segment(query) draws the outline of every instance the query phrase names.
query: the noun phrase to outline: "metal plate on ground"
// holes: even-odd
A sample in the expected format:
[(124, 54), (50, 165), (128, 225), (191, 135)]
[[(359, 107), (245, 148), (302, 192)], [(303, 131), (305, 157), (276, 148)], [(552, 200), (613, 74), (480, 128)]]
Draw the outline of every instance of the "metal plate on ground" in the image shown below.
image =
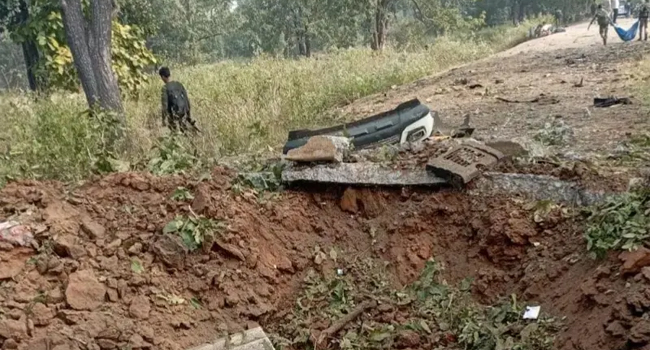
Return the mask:
[(437, 177), (442, 178), (452, 185), (459, 186), (465, 185), (480, 175), (482, 171), (491, 167), (504, 157), (502, 153), (492, 148), (476, 142), (466, 142), (454, 147), (449, 151), (437, 157), (431, 159), (427, 165), (427, 170)]

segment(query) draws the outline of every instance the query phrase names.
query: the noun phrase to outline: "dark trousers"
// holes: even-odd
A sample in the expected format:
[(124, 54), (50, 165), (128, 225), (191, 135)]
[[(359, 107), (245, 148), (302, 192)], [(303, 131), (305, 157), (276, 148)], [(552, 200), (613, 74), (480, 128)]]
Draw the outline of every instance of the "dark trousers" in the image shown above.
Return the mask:
[(612, 16), (613, 18), (612, 19), (613, 23), (616, 23), (618, 15), (619, 10), (620, 9), (617, 8), (613, 9)]

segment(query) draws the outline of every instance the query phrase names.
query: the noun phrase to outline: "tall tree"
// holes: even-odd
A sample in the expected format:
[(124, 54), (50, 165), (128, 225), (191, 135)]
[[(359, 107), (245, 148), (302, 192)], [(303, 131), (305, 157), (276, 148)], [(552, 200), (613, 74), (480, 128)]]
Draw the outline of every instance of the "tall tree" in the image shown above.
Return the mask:
[(64, 27), (67, 41), (70, 47), (75, 65), (90, 108), (98, 106), (105, 110), (116, 112), (124, 123), (124, 116), (120, 93), (115, 74), (111, 66), (111, 24), (114, 3), (110, 0), (90, 0), (90, 13), (87, 20), (80, 0), (61, 0)]

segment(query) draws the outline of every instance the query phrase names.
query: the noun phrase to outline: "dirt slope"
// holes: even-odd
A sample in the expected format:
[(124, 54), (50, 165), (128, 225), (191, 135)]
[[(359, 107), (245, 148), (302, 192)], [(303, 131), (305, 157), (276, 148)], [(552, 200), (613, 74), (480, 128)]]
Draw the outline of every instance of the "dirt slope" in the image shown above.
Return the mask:
[[(650, 73), (638, 70), (637, 66), (650, 50), (650, 44), (643, 42), (622, 43), (610, 27), (610, 45), (602, 47), (596, 26), (587, 31), (587, 23), (568, 28), (566, 32), (527, 42), (503, 53), (387, 92), (359, 100), (343, 109), (342, 113), (362, 116), (389, 109), (410, 98), (418, 98), (440, 114), (444, 121), (451, 125), (461, 125), (464, 114), (470, 114), (478, 136), (485, 139), (496, 138), (510, 139), (534, 136), (551, 117), (560, 117), (574, 132), (574, 141), (566, 145), (553, 147), (553, 151), (576, 154), (598, 160), (611, 153), (620, 141), (627, 139), (626, 133), (636, 134), (642, 130), (649, 130), (647, 109), (640, 106), (641, 101), (633, 98), (633, 105), (602, 109), (592, 108), (594, 97), (634, 97), (637, 88), (647, 84)], [(499, 101), (497, 97), (513, 100), (532, 100), (544, 96), (538, 103), (507, 103)], [(629, 26), (632, 20), (621, 20), (623, 28)], [(583, 87), (574, 87), (581, 82)], [(470, 87), (480, 83), (478, 88)]]

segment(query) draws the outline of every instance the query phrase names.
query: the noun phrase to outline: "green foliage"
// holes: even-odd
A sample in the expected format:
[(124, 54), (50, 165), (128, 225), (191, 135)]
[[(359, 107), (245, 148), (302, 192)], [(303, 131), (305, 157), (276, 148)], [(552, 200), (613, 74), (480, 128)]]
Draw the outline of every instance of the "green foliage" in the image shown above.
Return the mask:
[(194, 199), (194, 197), (192, 194), (187, 188), (183, 187), (177, 187), (171, 197), (172, 200), (179, 201), (185, 201)]
[[(61, 13), (57, 0), (38, 0), (30, 2), (28, 20), (9, 27), (10, 34), (13, 41), (19, 43), (27, 41), (35, 42), (38, 48), (40, 60), (36, 71), (42, 87), (53, 89), (65, 89), (71, 91), (79, 91), (80, 85), (78, 81), (70, 50), (67, 45)], [(147, 82), (148, 78), (144, 71), (145, 68), (156, 63), (154, 56), (146, 47), (141, 30), (113, 21), (112, 28), (112, 40), (113, 68), (117, 75), (120, 87), (125, 94), (135, 95), (140, 87)]]
[(154, 147), (147, 167), (150, 172), (157, 175), (164, 175), (177, 174), (191, 169), (199, 163), (195, 153), (190, 152), (190, 147), (187, 140), (182, 136), (175, 134), (170, 135), (159, 138), (158, 142)]
[(163, 232), (165, 234), (178, 234), (189, 251), (195, 251), (202, 247), (204, 243), (209, 243), (211, 244), (218, 235), (224, 228), (224, 223), (215, 221), (214, 220), (196, 216), (190, 217), (179, 216), (164, 227)]
[(278, 347), (307, 348), (311, 346), (310, 327), (320, 322), (327, 324), (339, 319), (350, 312), (364, 300), (374, 300), (393, 307), (406, 320), (399, 323), (379, 317), (368, 318), (369, 312), (341, 331), (336, 339), (341, 349), (393, 349), (400, 333), (407, 330), (418, 333), (422, 341), (419, 345), (424, 348), (461, 348), (471, 350), (533, 349), (538, 350), (553, 349), (554, 335), (560, 329), (553, 319), (541, 318), (534, 322), (522, 320), (523, 306), (515, 296), (491, 306), (482, 306), (472, 299), (469, 280), (464, 280), (459, 288), (444, 283), (441, 267), (433, 261), (429, 261), (416, 282), (402, 290), (392, 289), (386, 275), (385, 264), (379, 264), (372, 260), (364, 260), (347, 267), (343, 276), (324, 278), (311, 271), (306, 278), (302, 295), (298, 298), (291, 320), (288, 324), (277, 325), (275, 330), (280, 336), (273, 338)]
[(650, 236), (650, 190), (646, 189), (641, 191), (629, 193), (619, 196), (608, 198), (603, 204), (590, 209), (585, 235), (587, 242), (587, 249), (598, 257), (604, 257), (610, 250), (633, 250), (643, 245)]
[[(0, 174), (7, 178), (42, 178), (72, 181), (86, 177), (92, 174), (124, 170), (114, 150), (114, 145), (110, 141), (118, 131), (118, 124), (112, 116), (102, 113), (95, 113), (91, 118), (89, 112), (70, 113), (71, 104), (64, 100), (54, 99), (57, 103), (36, 105), (34, 109), (29, 108), (28, 112), (31, 118), (22, 120), (20, 110), (28, 105), (16, 105), (8, 111), (8, 127), (0, 138), (9, 141), (0, 145)], [(28, 103), (28, 99), (21, 99), (22, 103)], [(10, 142), (13, 140), (23, 140), (20, 142)], [(15, 121), (11, 118), (20, 119)]]
[(136, 27), (132, 27), (113, 21), (112, 28), (112, 55), (113, 69), (117, 76), (119, 85), (123, 93), (135, 96), (138, 92), (149, 80), (149, 76), (145, 74), (145, 69), (156, 63), (156, 59), (146, 46), (145, 42), (142, 38), (144, 34)]

